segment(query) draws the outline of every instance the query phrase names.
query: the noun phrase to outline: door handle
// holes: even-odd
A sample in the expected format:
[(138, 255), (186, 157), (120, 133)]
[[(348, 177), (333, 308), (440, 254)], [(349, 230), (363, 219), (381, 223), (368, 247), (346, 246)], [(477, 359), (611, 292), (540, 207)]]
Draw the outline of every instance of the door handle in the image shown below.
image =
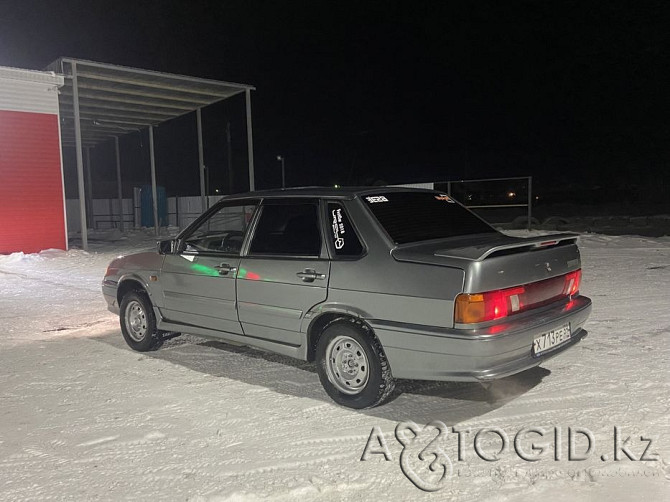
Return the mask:
[(221, 275), (226, 275), (230, 273), (234, 273), (237, 272), (237, 267), (232, 267), (228, 264), (224, 263), (221, 264), (214, 267), (214, 268), (218, 270), (220, 276)]
[(297, 272), (296, 275), (301, 278), (303, 282), (313, 282), (317, 279), (322, 280), (326, 278), (326, 275), (318, 273), (313, 269), (305, 269), (301, 272)]

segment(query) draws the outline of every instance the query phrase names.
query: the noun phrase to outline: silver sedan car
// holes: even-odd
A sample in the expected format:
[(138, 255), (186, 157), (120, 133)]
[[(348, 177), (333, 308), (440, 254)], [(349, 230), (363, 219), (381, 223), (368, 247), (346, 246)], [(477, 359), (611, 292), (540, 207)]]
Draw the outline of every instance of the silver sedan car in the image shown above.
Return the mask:
[(347, 407), (362, 408), (379, 405), (392, 393), (395, 378), (454, 381), (489, 381), (524, 371), (573, 346), (588, 334), (583, 328), (592, 308), (590, 299), (579, 294), (581, 264), (576, 234), (561, 234), (522, 239), (503, 235), (443, 192), (380, 187), (355, 189), (307, 188), (250, 193), (227, 197), (213, 206), (174, 239), (159, 242), (157, 251), (132, 254), (111, 261), (101, 286), (110, 310), (120, 315), (121, 332), (130, 347), (143, 352), (159, 347), (166, 333), (185, 333), (240, 343), (316, 363), (322, 385), (333, 400)]

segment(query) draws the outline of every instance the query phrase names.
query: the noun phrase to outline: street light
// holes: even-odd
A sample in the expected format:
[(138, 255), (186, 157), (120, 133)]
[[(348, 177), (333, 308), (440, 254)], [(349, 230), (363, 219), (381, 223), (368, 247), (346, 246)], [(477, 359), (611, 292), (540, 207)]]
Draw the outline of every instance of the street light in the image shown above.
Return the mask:
[(276, 159), (281, 162), (282, 176), (282, 188), (285, 188), (285, 159), (282, 155), (278, 155), (277, 154)]

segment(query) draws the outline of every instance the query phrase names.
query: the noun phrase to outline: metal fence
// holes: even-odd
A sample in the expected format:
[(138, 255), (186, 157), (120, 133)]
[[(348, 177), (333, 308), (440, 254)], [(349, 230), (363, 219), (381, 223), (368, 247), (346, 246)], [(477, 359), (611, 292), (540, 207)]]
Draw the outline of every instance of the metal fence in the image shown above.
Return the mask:
[[(429, 188), (443, 191), (469, 208), (474, 210), (489, 222), (495, 219), (490, 212), (494, 210), (498, 211), (498, 222), (508, 221), (515, 214), (508, 211), (522, 209), (525, 214), (527, 228), (531, 229), (533, 200), (532, 185), (532, 177), (493, 178), (394, 185), (417, 188)], [(203, 207), (201, 196), (167, 197), (168, 222), (170, 226), (184, 228), (193, 221), (206, 209), (222, 198), (222, 196), (207, 196), (207, 207)], [(107, 230), (120, 228), (120, 221), (117, 198), (111, 199), (96, 199), (92, 201), (88, 227), (97, 230)], [(123, 216), (124, 228), (139, 228), (141, 224), (141, 207), (138, 195), (133, 198), (123, 199)], [(79, 207), (78, 199), (68, 199), (66, 203), (68, 232), (80, 232)]]
[[(477, 212), (480, 216), (489, 221), (497, 219), (499, 223), (505, 222), (514, 217), (525, 216), (527, 229), (531, 229), (533, 204), (532, 175), (522, 177), (490, 178), (479, 179), (440, 181), (433, 182), (396, 185), (417, 188), (429, 188), (443, 191), (467, 207)], [(525, 214), (516, 214), (520, 208)]]
[[(168, 222), (170, 226), (183, 228), (196, 219), (204, 210), (200, 195), (190, 197), (167, 197)], [(92, 200), (88, 227), (97, 230), (108, 230), (120, 228), (119, 205), (118, 199), (96, 199)], [(126, 198), (122, 202), (124, 228), (139, 228), (141, 224), (141, 205), (138, 199)], [(68, 233), (80, 232), (79, 203), (78, 199), (67, 199), (66, 204)], [(221, 196), (208, 196), (208, 208), (223, 197)]]

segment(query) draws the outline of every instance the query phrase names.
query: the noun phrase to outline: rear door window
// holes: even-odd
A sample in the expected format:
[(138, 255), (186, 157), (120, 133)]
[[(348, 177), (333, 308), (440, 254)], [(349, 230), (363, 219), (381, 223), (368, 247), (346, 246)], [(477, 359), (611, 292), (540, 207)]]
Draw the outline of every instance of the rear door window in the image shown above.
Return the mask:
[(300, 202), (282, 203), (270, 201), (262, 205), (260, 216), (249, 251), (249, 255), (317, 256), (321, 255), (321, 234), (319, 230), (318, 204), (309, 202)]

